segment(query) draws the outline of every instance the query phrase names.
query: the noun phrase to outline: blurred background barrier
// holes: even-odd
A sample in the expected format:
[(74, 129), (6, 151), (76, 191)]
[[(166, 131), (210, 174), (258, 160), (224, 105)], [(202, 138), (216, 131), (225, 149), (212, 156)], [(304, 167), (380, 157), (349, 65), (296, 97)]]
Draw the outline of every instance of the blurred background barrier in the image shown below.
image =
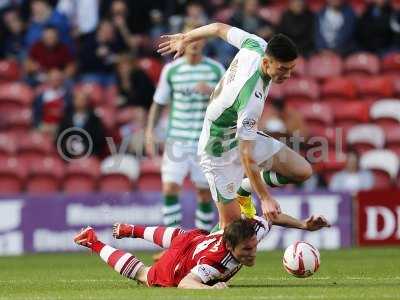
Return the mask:
[[(1, 197), (0, 202), (0, 255), (17, 255), (29, 252), (53, 252), (76, 251), (81, 250), (72, 242), (72, 237), (80, 228), (90, 225), (98, 229), (101, 239), (119, 247), (141, 250), (155, 249), (151, 245), (142, 240), (111, 241), (111, 225), (115, 222), (123, 222), (150, 225), (162, 224), (162, 215), (161, 204), (159, 200), (162, 196), (159, 192), (107, 193), (72, 195), (57, 194), (42, 196), (25, 195), (9, 197)], [(344, 193), (316, 192), (311, 193), (299, 192), (279, 192), (274, 194), (282, 206), (282, 210), (295, 217), (304, 218), (312, 214), (320, 213), (326, 216), (333, 226), (320, 232), (303, 232), (293, 229), (273, 228), (268, 238), (260, 246), (260, 250), (283, 248), (296, 240), (307, 240), (317, 247), (323, 249), (335, 249), (352, 246), (352, 226), (351, 222), (352, 210), (351, 195)], [(195, 194), (191, 192), (184, 192), (181, 197), (183, 210), (183, 228), (194, 228), (194, 214), (196, 209)]]
[(357, 198), (357, 204), (358, 208), (357, 213), (357, 242), (359, 246), (377, 246), (400, 245), (400, 191), (396, 190), (387, 190), (385, 191), (380, 191), (360, 192)]

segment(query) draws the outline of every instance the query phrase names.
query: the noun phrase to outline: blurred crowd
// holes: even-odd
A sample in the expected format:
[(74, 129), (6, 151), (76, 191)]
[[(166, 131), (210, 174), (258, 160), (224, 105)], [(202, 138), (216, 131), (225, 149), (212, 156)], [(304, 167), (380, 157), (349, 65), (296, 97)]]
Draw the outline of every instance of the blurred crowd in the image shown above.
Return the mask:
[[(83, 128), (89, 133), (93, 141), (93, 155), (103, 158), (108, 155), (106, 136), (110, 136), (121, 142), (124, 137), (134, 137), (129, 145), (129, 150), (137, 155), (142, 154), (142, 132), (162, 66), (166, 61), (157, 55), (156, 51), (161, 35), (180, 31), (185, 23), (207, 24), (215, 21), (227, 23), (258, 35), (267, 40), (275, 33), (284, 33), (295, 41), (302, 56), (306, 59), (318, 53), (334, 52), (344, 58), (356, 52), (366, 51), (381, 57), (400, 50), (400, 2), (385, 0), (354, 1), (336, 0), (294, 0), (280, 1), (244, 0), (176, 1), (172, 0), (144, 1), (112, 0), (2, 0), (0, 4), (0, 59), (16, 61), (20, 80), (33, 90), (32, 113), (32, 125), (36, 130), (50, 135), (54, 140), (69, 127)], [(272, 108), (268, 118), (271, 131), (300, 132), (304, 136), (308, 135), (306, 122), (300, 113), (279, 102)], [(205, 49), (205, 54), (228, 66), (236, 51), (233, 47), (219, 40), (210, 40)], [(348, 159), (348, 172), (357, 172), (357, 157)], [(344, 174), (331, 182), (332, 189), (341, 189)], [(320, 177), (312, 185), (322, 187), (327, 185)], [(167, 123), (161, 121), (159, 131), (161, 137)], [(363, 183), (372, 182), (366, 174)], [(78, 143), (76, 147), (89, 147)]]

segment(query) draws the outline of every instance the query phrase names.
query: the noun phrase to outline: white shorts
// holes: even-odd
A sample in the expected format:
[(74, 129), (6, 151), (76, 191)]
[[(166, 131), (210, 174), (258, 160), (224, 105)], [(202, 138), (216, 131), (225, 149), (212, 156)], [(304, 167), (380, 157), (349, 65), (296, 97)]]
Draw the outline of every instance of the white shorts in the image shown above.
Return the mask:
[(199, 157), (197, 154), (197, 146), (188, 145), (183, 142), (175, 141), (166, 141), (165, 146), (161, 169), (162, 183), (175, 183), (181, 186), (186, 176), (190, 173), (191, 180), (196, 187), (201, 188), (208, 188), (208, 183), (199, 164)]
[[(212, 196), (214, 201), (227, 203), (236, 198), (236, 193), (242, 182), (245, 173), (242, 165), (240, 159), (238, 148), (234, 148), (223, 157), (214, 157), (207, 154), (202, 154), (200, 164), (208, 181)], [(279, 141), (261, 132), (258, 132), (253, 153), (253, 157), (259, 166), (264, 169), (268, 169), (268, 160), (284, 147), (285, 145)]]

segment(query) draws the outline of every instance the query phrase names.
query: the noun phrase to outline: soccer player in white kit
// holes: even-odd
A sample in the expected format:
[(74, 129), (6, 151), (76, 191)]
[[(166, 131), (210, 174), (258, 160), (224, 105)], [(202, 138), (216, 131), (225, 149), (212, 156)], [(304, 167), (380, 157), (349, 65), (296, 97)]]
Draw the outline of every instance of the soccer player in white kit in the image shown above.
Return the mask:
[[(167, 135), (161, 169), (164, 199), (163, 216), (164, 226), (180, 226), (182, 218), (181, 205), (179, 201), (179, 194), (185, 177), (190, 174), (191, 180), (196, 188), (198, 202), (195, 214), (195, 226), (200, 229), (210, 231), (214, 224), (214, 216), (212, 198), (207, 181), (199, 164), (199, 158), (197, 154), (198, 142), (201, 132), (206, 111), (211, 93), (225, 72), (225, 68), (218, 62), (203, 55), (204, 41), (199, 41), (190, 45), (186, 50), (184, 57), (178, 59), (165, 65), (162, 71), (149, 115), (146, 131), (146, 154), (154, 155), (153, 130), (164, 107), (170, 105)], [(195, 28), (195, 25), (189, 24), (185, 26), (186, 30)]]
[[(162, 55), (173, 54), (175, 59), (183, 54), (187, 46), (193, 42), (212, 37), (220, 37), (239, 49), (229, 68), (222, 78), (211, 96), (211, 102), (207, 109), (199, 144), (198, 152), (201, 156), (201, 165), (209, 184), (213, 198), (219, 210), (220, 226), (223, 228), (241, 216), (239, 201), (235, 201), (238, 193), (244, 192), (249, 194), (253, 190), (258, 194), (264, 215), (270, 220), (274, 220), (281, 211), (278, 203), (269, 193), (266, 185), (277, 186), (292, 182), (301, 182), (309, 178), (312, 174), (311, 165), (301, 156), (285, 145), (263, 133), (258, 131), (258, 123), (264, 108), (264, 104), (271, 82), (279, 84), (288, 79), (295, 66), (298, 54), (296, 46), (289, 38), (281, 34), (275, 35), (268, 43), (259, 37), (234, 27), (220, 23), (213, 23), (188, 32), (165, 36), (166, 41), (160, 44), (159, 51)], [(242, 177), (247, 174), (247, 182)]]

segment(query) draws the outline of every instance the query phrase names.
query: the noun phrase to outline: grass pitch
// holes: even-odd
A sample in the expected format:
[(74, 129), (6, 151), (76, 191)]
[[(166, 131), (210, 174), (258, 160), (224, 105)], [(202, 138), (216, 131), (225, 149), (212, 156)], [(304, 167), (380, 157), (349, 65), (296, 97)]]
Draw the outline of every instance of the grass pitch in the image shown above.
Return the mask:
[[(123, 278), (101, 261), (97, 255), (85, 253), (73, 254), (54, 254), (32, 255), (17, 257), (0, 258), (0, 299), (86, 299), (121, 299), (167, 300), (172, 299), (186, 300), (199, 299), (226, 300), (301, 299), (400, 299), (400, 248), (374, 249), (370, 248), (335, 251), (321, 251), (321, 267), (318, 273), (308, 279), (298, 279), (290, 276), (283, 269), (281, 263), (282, 251), (266, 252), (259, 252), (257, 259), (256, 266), (252, 268), (243, 268), (230, 282), (230, 288), (226, 290), (180, 290), (172, 288), (147, 288), (139, 286), (134, 282)], [(137, 253), (148, 265), (151, 261), (149, 253)]]

